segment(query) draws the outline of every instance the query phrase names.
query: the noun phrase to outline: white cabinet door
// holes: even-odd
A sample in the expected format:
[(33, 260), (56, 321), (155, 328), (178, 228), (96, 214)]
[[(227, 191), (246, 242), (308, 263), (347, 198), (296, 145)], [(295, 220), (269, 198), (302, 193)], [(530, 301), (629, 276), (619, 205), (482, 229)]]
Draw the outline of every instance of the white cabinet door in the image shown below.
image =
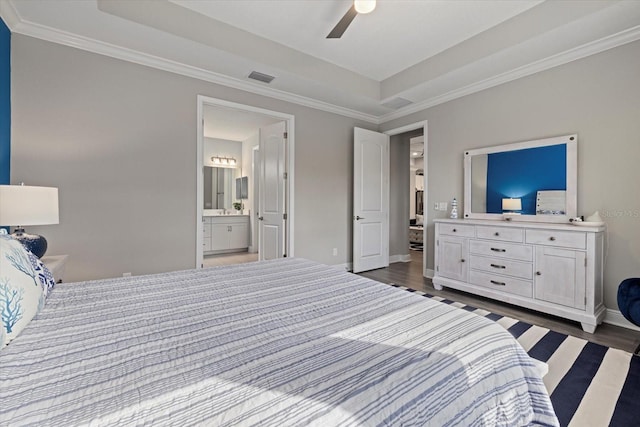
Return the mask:
[(446, 236), (441, 235), (438, 240), (438, 257), (437, 274), (443, 277), (456, 280), (467, 281), (467, 275), (468, 239), (461, 237)]
[(585, 297), (586, 277), (585, 252), (540, 246), (536, 248), (536, 267), (534, 287), (536, 299), (584, 310), (586, 305)]
[(248, 224), (234, 224), (229, 226), (231, 227), (229, 234), (229, 249), (242, 249), (248, 247)]
[(211, 251), (220, 250), (224, 250), (229, 248), (229, 229), (230, 225), (226, 224), (211, 224)]
[(209, 222), (204, 222), (203, 227), (203, 251), (207, 252), (212, 250), (211, 247), (212, 243), (211, 242), (211, 223)]

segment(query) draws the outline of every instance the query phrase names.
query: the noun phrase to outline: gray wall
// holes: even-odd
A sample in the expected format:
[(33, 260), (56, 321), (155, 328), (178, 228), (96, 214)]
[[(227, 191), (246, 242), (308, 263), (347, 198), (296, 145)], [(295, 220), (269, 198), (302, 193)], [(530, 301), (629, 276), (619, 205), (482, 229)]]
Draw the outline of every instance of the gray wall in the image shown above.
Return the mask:
[[(60, 225), (30, 227), (33, 232), (44, 234), (50, 243), (48, 254), (70, 254), (66, 280), (71, 281), (120, 276), (125, 272), (141, 274), (191, 268), (195, 265), (196, 171), (196, 95), (201, 94), (295, 115), (295, 254), (330, 264), (350, 262), (351, 241), (353, 126), (373, 129), (377, 126), (340, 116), (161, 71), (16, 34), (12, 39), (12, 182), (60, 187)], [(338, 257), (331, 256), (333, 247), (338, 248)]]
[[(376, 126), (340, 116), (196, 80), (19, 35), (12, 36), (12, 183), (59, 186), (61, 225), (31, 228), (49, 238), (51, 254), (71, 254), (67, 279), (74, 280), (118, 276), (125, 272), (139, 274), (193, 267), (195, 261), (196, 94), (202, 94), (292, 114), (296, 116), (295, 235), (296, 254), (330, 264), (346, 263), (351, 259), (352, 169), (352, 127), (357, 126), (376, 130)], [(462, 151), (466, 149), (578, 132), (579, 136), (578, 213), (587, 215), (598, 209), (608, 224), (605, 276), (605, 300), (607, 307), (616, 308), (616, 289), (621, 279), (640, 275), (640, 201), (635, 187), (638, 180), (637, 163), (640, 158), (640, 41), (624, 46), (382, 124), (381, 131), (424, 120), (429, 120), (427, 209), (436, 201), (462, 200), (463, 190)], [(433, 248), (433, 225), (430, 221), (427, 246)], [(429, 220), (448, 214), (429, 210)], [(433, 268), (433, 251), (428, 251), (427, 268)], [(338, 257), (330, 255), (334, 247), (338, 248)]]
[[(617, 309), (616, 288), (623, 278), (640, 276), (640, 198), (637, 190), (640, 153), (640, 42), (635, 42), (605, 52), (462, 98), (383, 124), (382, 129), (390, 129), (428, 119), (428, 209), (437, 201), (450, 201), (454, 196), (461, 200), (463, 195), (463, 150), (532, 139), (578, 133), (578, 215), (587, 215), (599, 210), (607, 224), (605, 278), (605, 302), (607, 307)], [(433, 217), (446, 217), (446, 213), (429, 209), (429, 247), (433, 247)], [(428, 251), (428, 268), (433, 268), (433, 252)]]

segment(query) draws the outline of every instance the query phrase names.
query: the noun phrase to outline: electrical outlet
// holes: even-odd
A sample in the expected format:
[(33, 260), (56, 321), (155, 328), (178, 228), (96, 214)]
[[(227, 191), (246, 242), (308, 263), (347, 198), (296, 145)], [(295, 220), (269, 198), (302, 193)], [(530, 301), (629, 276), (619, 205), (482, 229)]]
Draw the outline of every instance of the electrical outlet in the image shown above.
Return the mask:
[(439, 205), (439, 210), (442, 211), (447, 211), (447, 202), (440, 202)]
[(332, 250), (333, 256), (337, 256), (338, 254), (338, 250), (337, 248), (333, 248), (333, 252)]
[(438, 211), (439, 209), (439, 204), (440, 203), (436, 202), (434, 204), (434, 210)]
[(124, 274), (123, 272), (123, 277), (131, 277), (132, 275), (132, 273), (130, 272), (125, 272)]

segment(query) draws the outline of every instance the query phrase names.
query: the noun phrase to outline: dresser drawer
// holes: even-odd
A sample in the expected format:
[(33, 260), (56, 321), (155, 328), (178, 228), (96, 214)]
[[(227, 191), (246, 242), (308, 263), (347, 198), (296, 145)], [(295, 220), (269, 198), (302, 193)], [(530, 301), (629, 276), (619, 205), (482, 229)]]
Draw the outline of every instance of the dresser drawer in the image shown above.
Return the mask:
[(494, 275), (477, 271), (470, 271), (469, 278), (469, 282), (474, 285), (490, 289), (531, 298), (533, 295), (533, 285), (531, 281), (522, 280), (505, 276)]
[(438, 225), (439, 233), (445, 235), (451, 235), (463, 237), (475, 237), (475, 226), (471, 225), (443, 223)]
[(475, 255), (470, 255), (470, 268), (486, 272), (490, 274), (503, 274), (523, 279), (533, 279), (533, 264), (530, 262), (525, 262), (493, 257), (486, 257)]
[(476, 226), (476, 237), (479, 238), (510, 242), (521, 243), (524, 241), (524, 230), (517, 228), (496, 227), (484, 226)]
[(584, 232), (558, 231), (552, 230), (526, 230), (526, 243), (578, 249), (586, 249), (586, 233)]
[(487, 256), (493, 258), (504, 258), (529, 262), (533, 261), (533, 247), (529, 245), (500, 242), (491, 242), (471, 239), (470, 242), (470, 253)]

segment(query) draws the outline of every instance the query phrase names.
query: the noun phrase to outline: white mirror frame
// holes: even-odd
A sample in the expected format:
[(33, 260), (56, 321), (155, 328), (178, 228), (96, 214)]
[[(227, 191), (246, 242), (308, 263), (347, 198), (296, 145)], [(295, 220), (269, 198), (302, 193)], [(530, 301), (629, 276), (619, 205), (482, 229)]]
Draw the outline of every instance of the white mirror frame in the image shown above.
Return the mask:
[[(464, 154), (464, 219), (482, 219), (554, 223), (567, 223), (577, 215), (577, 134), (563, 136), (529, 141), (475, 149), (466, 150)], [(471, 162), (473, 156), (478, 155), (519, 150), (545, 146), (557, 145), (565, 143), (567, 148), (566, 167), (566, 215), (510, 215), (491, 213), (478, 213), (471, 212), (471, 191), (472, 185)]]

